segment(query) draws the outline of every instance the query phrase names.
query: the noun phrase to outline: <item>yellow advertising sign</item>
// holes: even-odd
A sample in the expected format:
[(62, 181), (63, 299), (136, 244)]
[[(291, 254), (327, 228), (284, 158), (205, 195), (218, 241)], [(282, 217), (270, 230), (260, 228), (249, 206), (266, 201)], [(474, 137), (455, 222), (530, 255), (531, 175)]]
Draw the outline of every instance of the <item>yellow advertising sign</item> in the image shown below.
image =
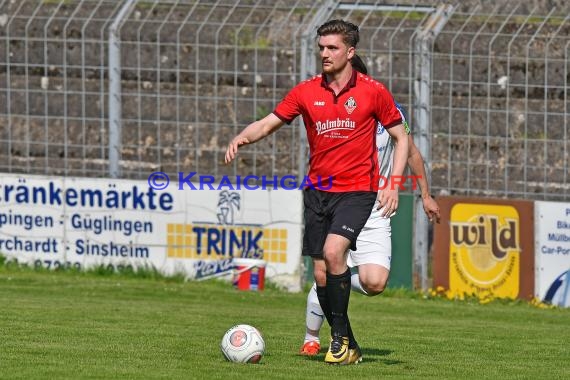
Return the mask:
[(450, 221), (449, 288), (452, 293), (485, 296), (516, 298), (519, 293), (520, 271), (520, 219), (518, 211), (513, 206), (458, 203), (451, 208)]
[(268, 262), (277, 263), (287, 263), (287, 245), (288, 233), (287, 229), (273, 228), (267, 228), (260, 226), (224, 225), (203, 223), (193, 224), (172, 223), (167, 225), (167, 256), (171, 258), (198, 259), (225, 259), (235, 257), (261, 257)]

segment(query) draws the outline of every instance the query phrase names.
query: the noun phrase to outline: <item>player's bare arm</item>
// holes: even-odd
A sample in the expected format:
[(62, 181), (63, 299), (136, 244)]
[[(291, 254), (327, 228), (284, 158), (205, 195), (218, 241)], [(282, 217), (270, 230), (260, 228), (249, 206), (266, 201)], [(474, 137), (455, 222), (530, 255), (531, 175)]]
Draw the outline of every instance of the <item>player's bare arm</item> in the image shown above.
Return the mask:
[(440, 221), (440, 211), (439, 206), (435, 200), (431, 197), (425, 169), (425, 163), (422, 157), (410, 134), (409, 136), (409, 154), (407, 162), (412, 172), (416, 177), (419, 185), (420, 186), (422, 202), (424, 210), (430, 222), (435, 220), (438, 224)]
[(402, 176), (407, 163), (409, 144), (408, 135), (403, 124), (398, 125), (387, 129), (387, 131), (393, 139), (395, 146), (394, 150), (393, 167), (390, 180), (386, 188), (378, 192), (379, 209), (384, 208), (384, 210), (381, 215), (387, 217), (397, 210), (398, 206), (399, 187), (397, 183), (401, 183)]
[(225, 163), (227, 164), (234, 160), (237, 154), (238, 148), (241, 146), (254, 143), (275, 132), (284, 124), (282, 120), (272, 113), (263, 118), (250, 124), (230, 142), (227, 148), (225, 156)]

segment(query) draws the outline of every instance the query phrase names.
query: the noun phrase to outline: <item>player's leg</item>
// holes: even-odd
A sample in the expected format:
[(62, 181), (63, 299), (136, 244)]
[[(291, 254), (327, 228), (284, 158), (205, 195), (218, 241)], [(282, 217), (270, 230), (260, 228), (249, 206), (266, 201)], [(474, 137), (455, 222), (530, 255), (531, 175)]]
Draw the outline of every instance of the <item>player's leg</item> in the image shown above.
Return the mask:
[(389, 269), (381, 265), (375, 264), (364, 264), (358, 267), (358, 273), (354, 273), (351, 278), (352, 289), (368, 296), (375, 296), (380, 294), (385, 290), (389, 275)]
[(325, 243), (323, 251), (327, 268), (326, 279), (326, 285), (323, 300), (321, 300), (321, 307), (325, 302), (330, 309), (331, 341), (325, 360), (328, 363), (340, 364), (344, 362), (348, 355), (348, 345), (350, 341), (348, 334), (348, 318), (347, 313), (350, 295), (350, 270), (346, 264), (345, 253), (350, 244), (350, 240), (342, 236), (334, 234), (329, 234)]
[[(318, 354), (320, 347), (320, 342), (318, 342), (319, 331), (324, 319), (325, 315), (319, 301), (318, 293), (325, 289), (326, 279), (326, 268), (323, 256), (323, 248), (330, 224), (329, 220), (324, 216), (323, 201), (324, 193), (308, 188), (303, 191), (305, 229), (303, 239), (303, 246), (302, 255), (311, 257), (314, 265), (314, 274), (316, 285), (312, 287), (307, 300), (307, 312), (306, 316), (307, 330), (304, 344), (300, 351), (301, 354), (310, 356)], [(312, 341), (317, 341), (319, 344), (311, 344), (306, 348), (306, 344)]]
[(358, 273), (353, 273), (351, 280), (352, 289), (360, 293), (370, 296), (378, 295), (385, 289), (389, 276), (391, 260), (391, 227), (389, 218), (380, 217), (380, 212), (374, 208), (365, 226), (359, 234), (357, 242), (358, 251), (350, 251), (347, 260), (348, 264), (352, 267), (358, 267)]
[(326, 268), (324, 260), (320, 259), (313, 259), (313, 263), (315, 282), (308, 293), (306, 309), (306, 331), (303, 345), (300, 350), (300, 355), (315, 356), (320, 352), (320, 344), (319, 333), (325, 319), (325, 314), (320, 304), (319, 298), (317, 294), (317, 287), (325, 289), (326, 277)]
[(349, 344), (357, 348), (356, 341), (352, 333), (348, 316), (348, 307), (350, 295), (351, 273), (346, 261), (347, 249), (356, 250), (356, 241), (370, 214), (376, 198), (376, 194), (369, 192), (354, 192), (350, 193), (338, 194), (331, 197), (329, 211), (332, 217), (331, 226), (323, 250), (327, 270), (326, 285), (326, 298), (331, 314), (331, 344), (324, 360), (329, 363), (345, 364), (348, 357)]
[[(316, 281), (311, 288), (307, 296), (306, 315), (306, 331), (304, 341), (299, 354), (307, 356), (316, 356), (320, 351), (320, 330), (326, 318), (330, 325), (331, 316), (326, 297), (326, 287), (323, 285), (326, 284), (326, 268), (324, 260), (313, 259), (314, 274)], [(355, 339), (350, 325), (350, 321), (348, 321), (349, 348), (354, 348), (358, 346)], [(321, 304), (325, 305), (324, 312)]]
[[(357, 251), (350, 251), (347, 260), (348, 266), (359, 269), (351, 275), (351, 284), (352, 290), (369, 296), (379, 294), (384, 288), (387, 282), (389, 274), (391, 255), (391, 237), (390, 220), (387, 218), (382, 218), (375, 206), (364, 227), (360, 233), (357, 240)], [(360, 349), (357, 344), (355, 347), (350, 347), (346, 364), (356, 364), (362, 361), (362, 354)]]

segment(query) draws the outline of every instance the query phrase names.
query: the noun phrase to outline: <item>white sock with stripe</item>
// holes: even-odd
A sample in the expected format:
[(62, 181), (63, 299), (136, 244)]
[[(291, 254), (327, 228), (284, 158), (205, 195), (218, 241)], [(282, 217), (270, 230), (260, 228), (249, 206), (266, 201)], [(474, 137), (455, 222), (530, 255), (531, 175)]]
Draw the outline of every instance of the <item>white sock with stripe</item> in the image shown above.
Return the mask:
[(320, 342), (319, 338), (318, 333), (323, 324), (325, 318), (317, 296), (316, 289), (316, 283), (311, 288), (307, 297), (306, 320), (306, 326), (307, 330), (318, 332), (316, 336), (312, 334), (307, 331), (305, 337), (305, 343), (309, 341), (313, 341)]

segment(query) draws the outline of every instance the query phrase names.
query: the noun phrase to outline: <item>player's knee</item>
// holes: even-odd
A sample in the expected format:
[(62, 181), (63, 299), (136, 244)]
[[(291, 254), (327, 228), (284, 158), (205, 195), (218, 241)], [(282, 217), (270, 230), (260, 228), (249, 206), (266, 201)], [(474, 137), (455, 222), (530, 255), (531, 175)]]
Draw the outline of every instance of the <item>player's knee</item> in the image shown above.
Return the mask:
[(338, 252), (331, 250), (324, 250), (324, 254), (326, 265), (328, 271), (333, 273), (338, 274), (337, 272), (341, 271), (346, 268), (346, 261), (343, 256), (338, 254)]
[(363, 288), (365, 289), (369, 296), (373, 296), (381, 294), (385, 289), (386, 285), (386, 281), (382, 279), (373, 279), (375, 280), (367, 281), (362, 283)]

